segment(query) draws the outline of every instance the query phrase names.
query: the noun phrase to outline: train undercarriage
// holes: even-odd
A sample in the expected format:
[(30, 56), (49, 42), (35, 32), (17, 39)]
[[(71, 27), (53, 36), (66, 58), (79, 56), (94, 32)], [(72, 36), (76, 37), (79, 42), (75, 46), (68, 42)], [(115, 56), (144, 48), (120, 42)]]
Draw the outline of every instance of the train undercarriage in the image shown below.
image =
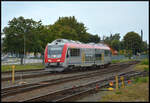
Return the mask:
[(108, 63), (103, 65), (99, 65), (85, 66), (81, 66), (69, 65), (68, 67), (60, 66), (47, 66), (45, 67), (45, 71), (50, 72), (61, 72), (73, 70), (83, 70), (96, 69), (101, 69), (106, 67), (110, 65), (112, 63)]

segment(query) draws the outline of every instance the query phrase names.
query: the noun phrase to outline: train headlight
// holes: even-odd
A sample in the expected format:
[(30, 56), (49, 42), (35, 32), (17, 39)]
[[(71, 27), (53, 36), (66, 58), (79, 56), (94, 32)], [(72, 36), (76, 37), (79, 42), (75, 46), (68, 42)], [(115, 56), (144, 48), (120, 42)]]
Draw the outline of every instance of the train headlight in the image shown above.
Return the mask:
[(50, 61), (52, 60), (48, 59), (49, 62), (52, 62)]
[(60, 59), (58, 59), (57, 62), (60, 62)]

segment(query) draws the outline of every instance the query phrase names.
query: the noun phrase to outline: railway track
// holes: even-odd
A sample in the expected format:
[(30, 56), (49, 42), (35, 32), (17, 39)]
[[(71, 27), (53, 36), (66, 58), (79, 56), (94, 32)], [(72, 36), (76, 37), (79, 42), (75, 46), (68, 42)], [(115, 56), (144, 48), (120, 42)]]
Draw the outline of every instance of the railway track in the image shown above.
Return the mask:
[[(73, 72), (71, 73), (80, 72), (80, 71), (70, 71), (62, 73), (48, 73), (46, 72), (42, 69), (36, 69), (32, 70), (21, 70), (15, 71), (15, 74), (18, 76), (15, 76), (15, 80), (18, 80), (22, 78), (24, 79), (33, 78), (42, 77), (40, 76), (54, 75), (68, 73), (70, 73)], [(11, 74), (11, 72), (4, 72), (3, 71), (1, 80), (2, 82), (5, 81), (10, 81), (12, 79)], [(118, 65), (118, 64), (117, 64), (112, 64), (109, 66)], [(3, 75), (8, 75), (8, 74), (11, 76), (4, 76), (3, 78)], [(123, 63), (119, 63), (119, 64), (120, 65), (124, 64)], [(132, 63), (134, 63), (133, 61)]]
[[(15, 76), (15, 80), (19, 80), (21, 78), (25, 79), (30, 78), (37, 78), (38, 77), (50, 75), (50, 73), (48, 73), (43, 70), (39, 71), (27, 73), (21, 72), (17, 73), (14, 74), (18, 76)], [(13, 78), (10, 76), (5, 77), (1, 78), (2, 83), (4, 81), (9, 81)]]
[[(20, 71), (14, 74), (18, 76), (15, 76), (15, 80), (19, 80), (21, 78), (26, 79), (31, 78), (35, 78), (44, 76), (48, 76), (49, 74), (49, 76), (56, 75), (66, 74), (73, 73), (77, 73), (82, 71), (76, 71), (78, 70), (74, 71), (69, 71), (58, 73), (53, 73), (47, 72), (42, 69), (41, 70), (35, 71), (30, 71), (32, 72), (28, 71), (29, 72), (25, 71), (27, 72), (22, 72)], [(12, 73), (8, 73), (11, 75), (9, 76), (4, 76), (3, 78), (3, 75), (1, 79), (2, 83), (4, 81), (10, 81), (12, 79), (11, 74)]]
[[(15, 72), (15, 80), (17, 80), (21, 78), (26, 79), (31, 78), (35, 78), (43, 76), (53, 75), (57, 75), (71, 73), (70, 71), (66, 72), (58, 73), (54, 73), (46, 72), (45, 70), (41, 69), (40, 70), (36, 70), (38, 71), (34, 70), (20, 71)], [(12, 75), (11, 77), (12, 73), (10, 72), (6, 73), (3, 74), (2, 72), (2, 76), (1, 80), (2, 82), (5, 81), (10, 81), (12, 79)], [(79, 71), (72, 71), (72, 73), (81, 72)]]
[[(19, 86), (9, 87), (11, 88), (5, 88), (1, 90), (1, 94), (3, 94), (0, 96), (4, 97), (15, 93), (19, 93), (24, 91), (28, 91), (34, 89), (47, 86), (52, 85), (59, 83), (65, 82), (73, 80), (75, 80), (88, 77), (91, 76), (93, 76), (100, 73), (100, 72), (105, 73), (103, 72), (107, 72), (106, 68), (105, 70), (103, 70), (98, 72), (96, 71), (95, 73), (95, 71), (91, 73), (86, 74), (82, 75), (84, 74), (74, 76), (66, 77), (59, 79), (50, 80), (44, 81), (37, 83), (27, 84)], [(113, 68), (117, 67), (117, 65), (114, 65)]]
[[(20, 72), (27, 72), (36, 71), (40, 71), (44, 69), (45, 68), (41, 69), (36, 69), (24, 70), (16, 70), (15, 72), (19, 73)], [(2, 72), (2, 74), (10, 74), (12, 72), (10, 71), (5, 71), (7, 72)]]
[[(5, 97), (10, 96), (15, 94), (29, 91), (35, 89), (49, 86), (59, 84), (66, 82), (72, 81), (75, 80), (79, 79), (77, 80), (84, 78), (88, 78), (90, 76), (94, 76), (102, 74), (105, 75), (103, 74), (108, 73), (107, 69), (103, 69), (103, 71), (89, 73), (89, 74), (75, 76), (69, 77), (58, 79), (48, 81), (44, 81), (39, 83), (30, 84), (19, 86), (17, 86), (9, 88), (2, 89), (1, 92), (2, 98)], [(118, 68), (123, 67), (121, 68), (125, 68), (131, 65), (131, 64), (135, 64), (137, 62), (132, 62), (128, 63), (124, 63), (119, 65), (115, 65), (112, 67), (108, 67), (109, 70), (110, 68), (112, 69), (108, 71), (110, 72), (114, 72), (118, 70), (119, 72)]]
[[(85, 95), (83, 94), (93, 91), (97, 90), (96, 89), (96, 85), (99, 85), (99, 89), (100, 88), (108, 86), (108, 84), (110, 81), (113, 82), (111, 81), (115, 82), (115, 78), (114, 76), (107, 78), (106, 79), (89, 82), (85, 84), (77, 86), (74, 88), (70, 87), (72, 88), (68, 88), (66, 89), (60, 90), (50, 93), (49, 94), (37, 97), (33, 97), (33, 98), (21, 101), (18, 102), (39, 102), (39, 101), (49, 102), (53, 101), (51, 102), (59, 102), (70, 101), (74, 101), (76, 97), (77, 98), (81, 97), (81, 95)], [(142, 72), (135, 72), (131, 71), (126, 73), (121, 73), (121, 74), (117, 76), (124, 76), (125, 80), (127, 80), (131, 77), (142, 75), (145, 74), (143, 75), (147, 74), (144, 72), (140, 73)], [(121, 82), (119, 79), (119, 83)]]
[[(27, 100), (25, 101), (32, 101), (30, 102), (40, 101), (38, 100), (43, 101), (51, 101), (58, 102), (73, 101), (77, 100), (78, 98), (87, 94), (88, 93), (96, 91), (97, 87), (96, 89), (96, 85), (99, 85), (98, 89), (99, 87), (99, 89), (102, 88), (107, 87), (109, 86), (109, 82), (112, 82), (112, 80), (115, 84), (115, 77), (111, 77), (109, 78), (108, 78), (104, 80), (100, 80), (95, 82), (91, 82), (81, 86), (79, 86), (73, 90), (73, 92), (70, 92), (72, 90), (70, 90), (68, 89), (60, 91), (55, 94), (54, 92), (54, 94), (50, 94), (44, 97), (43, 95), (43, 97), (35, 98)], [(132, 72), (123, 73), (119, 75), (119, 77), (122, 76), (125, 78), (125, 84), (127, 84), (127, 80), (128, 80), (132, 77), (140, 76), (144, 76), (148, 75), (148, 73), (144, 71), (145, 72), (136, 72), (130, 71)], [(53, 99), (49, 98), (53, 95), (55, 95), (55, 98), (51, 98)], [(118, 84), (121, 84), (121, 80), (117, 81), (120, 83)], [(69, 95), (69, 92), (71, 93)]]

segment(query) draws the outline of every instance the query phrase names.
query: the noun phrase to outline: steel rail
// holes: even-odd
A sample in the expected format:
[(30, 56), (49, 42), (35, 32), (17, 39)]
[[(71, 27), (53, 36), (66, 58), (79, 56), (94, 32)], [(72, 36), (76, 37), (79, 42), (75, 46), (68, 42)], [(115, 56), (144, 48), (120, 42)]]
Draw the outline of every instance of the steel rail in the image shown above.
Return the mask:
[[(129, 66), (129, 65), (137, 63), (138, 62), (130, 62), (127, 66), (127, 63), (122, 63), (122, 66), (121, 64), (117, 65), (113, 65), (112, 67), (116, 69), (115, 70), (113, 69), (108, 71), (106, 70), (112, 68), (110, 67), (106, 68), (108, 69), (101, 69), (104, 71), (102, 71), (97, 72), (96, 70), (95, 74), (91, 74), (93, 73), (94, 73), (94, 72), (87, 74), (83, 75), (83, 74), (79, 76), (80, 75), (75, 76), (62, 78), (60, 79), (56, 79), (48, 81), (39, 82), (39, 83), (30, 84), (19, 86), (12, 87), (10, 88), (6, 88), (1, 90), (2, 97), (4, 97), (12, 95), (18, 93), (24, 92), (35, 89), (48, 86), (57, 84), (65, 82), (79, 79), (84, 78), (90, 77), (89, 76), (89, 75), (93, 76), (97, 76), (95, 75), (101, 73), (103, 74), (114, 71), (118, 69), (120, 67), (124, 67), (124, 68)], [(117, 66), (118, 68), (116, 68)], [(48, 82), (50, 83), (47, 83)]]
[[(84, 78), (86, 78), (90, 76), (91, 74), (91, 76), (95, 76), (97, 74), (106, 72), (107, 73), (109, 72), (105, 69), (104, 68), (102, 72), (101, 69), (98, 73), (97, 70), (95, 73), (95, 71), (91, 73), (84, 74), (72, 76), (62, 78), (58, 79), (48, 80), (37, 83), (27, 84), (24, 85), (11, 87), (2, 89), (1, 92), (1, 96), (4, 97), (12, 95), (18, 93), (25, 92), (30, 90), (39, 88), (48, 86), (53, 85), (60, 83), (66, 82), (79, 79)], [(118, 66), (116, 65), (113, 66), (114, 68)], [(110, 72), (112, 72), (111, 70)]]
[[(26, 72), (35, 71), (39, 71), (45, 69), (43, 68), (41, 69), (33, 69), (27, 70), (29, 69), (23, 70), (17, 70), (14, 72)], [(0, 73), (4, 74), (8, 74), (12, 72), (13, 71), (7, 71), (3, 72)]]
[[(56, 73), (53, 73), (52, 74), (48, 73), (45, 72), (41, 74), (41, 72), (39, 73), (37, 72), (42, 71), (43, 72), (45, 70), (41, 69), (35, 69), (31, 70), (19, 70), (14, 72), (18, 74), (19, 72), (20, 76), (15, 76), (15, 80), (17, 80), (21, 78), (22, 75), (22, 78), (26, 79), (29, 78), (34, 78), (44, 76), (46, 76), (50, 74), (50, 75), (55, 74), (56, 76)], [(13, 78), (10, 76), (8, 77), (1, 78), (2, 83), (4, 81), (12, 80), (11, 79)], [(121, 65), (125, 63), (116, 63), (114, 64), (109, 65), (111, 66), (116, 65)], [(129, 62), (124, 62), (127, 63), (133, 63), (131, 64), (135, 63), (135, 61), (131, 61)], [(69, 71), (67, 72), (61, 73), (62, 74), (67, 73), (71, 73)], [(4, 74), (8, 73), (11, 74), (11, 72), (4, 72)], [(26, 72), (29, 72), (29, 75), (24, 75), (24, 74), (28, 73)], [(73, 73), (78, 71), (72, 71)], [(59, 73), (57, 73), (57, 74), (61, 74)], [(137, 60), (136, 62), (138, 62)]]
[[(99, 85), (100, 85), (99, 88), (101, 88), (109, 85), (107, 84), (111, 81), (115, 82), (114, 76), (111, 77), (107, 78), (103, 80), (99, 80), (86, 83), (86, 84), (81, 85), (77, 86), (74, 90), (72, 87), (70, 88), (65, 89), (53, 92), (46, 95), (32, 98), (27, 100), (19, 101), (20, 102), (37, 102), (41, 101), (39, 102), (43, 101), (46, 102), (44, 101), (48, 102), (52, 101), (53, 102), (58, 102), (62, 101), (61, 102), (74, 100), (73, 98), (79, 97), (79, 95), (95, 90), (97, 88), (94, 86)], [(123, 77), (127, 79), (124, 80), (128, 80), (130, 78), (128, 77), (133, 77), (141, 74), (139, 71), (139, 73), (131, 71), (132, 72), (122, 73), (117, 76), (125, 76)], [(121, 80), (118, 81), (121, 82)]]

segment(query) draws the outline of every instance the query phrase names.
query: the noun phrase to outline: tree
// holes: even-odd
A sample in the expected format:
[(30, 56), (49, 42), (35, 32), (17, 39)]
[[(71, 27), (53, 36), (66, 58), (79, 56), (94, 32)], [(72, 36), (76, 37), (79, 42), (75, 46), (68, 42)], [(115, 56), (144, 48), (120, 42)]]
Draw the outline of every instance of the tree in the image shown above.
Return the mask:
[(125, 49), (124, 45), (124, 41), (122, 39), (120, 42), (120, 50), (124, 50)]
[(132, 50), (132, 54), (135, 54), (136, 56), (137, 52), (140, 52), (141, 46), (141, 41), (142, 43), (141, 38), (138, 33), (136, 33), (132, 31), (130, 32), (129, 32), (125, 35), (123, 39), (124, 39), (124, 44), (126, 49), (128, 50)]
[(100, 41), (100, 37), (97, 36), (99, 35), (93, 35), (87, 32), (87, 28), (85, 27), (84, 23), (80, 22), (78, 22), (76, 18), (74, 16), (71, 16), (67, 17), (59, 17), (59, 19), (52, 25), (48, 25), (46, 26), (47, 30), (45, 30), (50, 32), (47, 32), (47, 36), (49, 37), (46, 37), (50, 39), (48, 40), (54, 40), (60, 38), (68, 39), (73, 40), (78, 40), (78, 41), (86, 43), (91, 42), (95, 42), (95, 43)]
[(39, 21), (37, 22), (31, 19), (25, 19), (25, 18), (21, 16), (17, 18), (13, 18), (11, 21), (10, 20), (8, 24), (9, 26), (4, 28), (3, 31), (6, 36), (4, 39), (4, 45), (5, 49), (4, 50), (5, 52), (9, 52), (19, 54), (19, 55), (21, 58), (21, 64), (23, 64), (24, 44), (25, 41), (25, 46), (26, 52), (38, 52), (39, 50), (39, 46), (40, 48), (39, 43), (40, 43), (39, 41), (38, 30), (41, 25), (41, 21)]
[(141, 48), (141, 52), (145, 52), (146, 55), (147, 53), (148, 45), (146, 41), (142, 41), (142, 42), (141, 46), (142, 44)]
[(115, 33), (113, 36), (111, 33), (110, 40), (120, 40), (120, 33)]
[(100, 41), (100, 36), (99, 38), (98, 34), (94, 35), (90, 34), (87, 35), (89, 35), (89, 39), (88, 42), (90, 42), (99, 43)]
[(59, 17), (59, 18), (52, 26), (52, 31), (53, 29), (52, 33), (53, 31), (55, 35), (56, 34), (58, 38), (70, 39), (74, 40), (78, 40), (78, 41), (87, 43), (89, 39), (89, 34), (87, 33), (87, 29), (83, 23), (77, 21), (74, 16), (69, 16), (71, 17)]
[(105, 43), (111, 47), (116, 50), (120, 50), (120, 33), (115, 33), (114, 35), (112, 34), (109, 36), (103, 37), (103, 39), (104, 43)]
[(115, 50), (119, 51), (120, 49), (120, 41), (118, 40), (113, 40), (111, 43), (111, 47)]

